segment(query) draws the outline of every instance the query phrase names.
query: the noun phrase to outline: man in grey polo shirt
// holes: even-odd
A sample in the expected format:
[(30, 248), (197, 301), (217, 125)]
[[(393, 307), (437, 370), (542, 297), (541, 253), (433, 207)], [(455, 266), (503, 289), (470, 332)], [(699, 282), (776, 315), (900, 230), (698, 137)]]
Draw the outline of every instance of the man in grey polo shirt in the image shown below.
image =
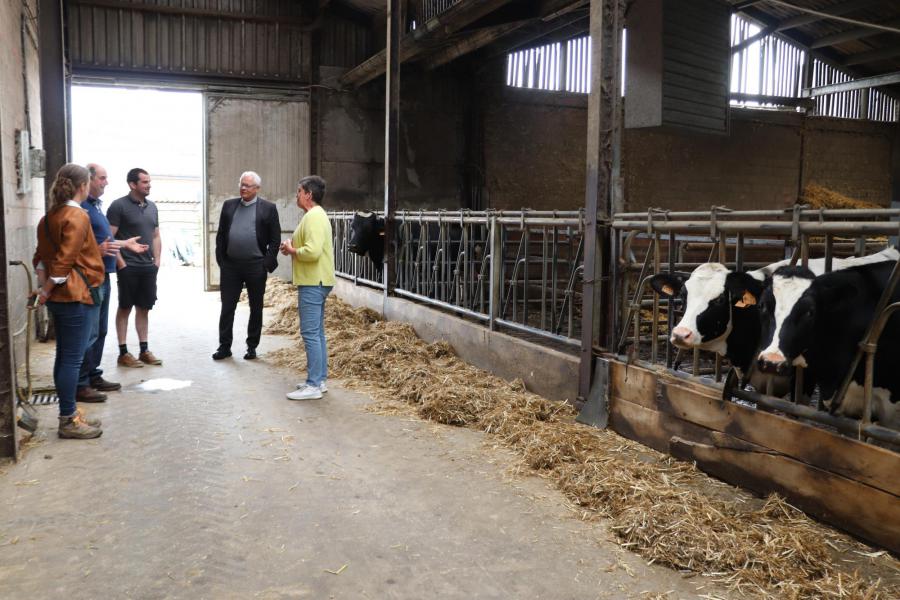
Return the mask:
[[(157, 206), (148, 199), (151, 181), (148, 173), (139, 167), (129, 170), (126, 178), (130, 191), (128, 195), (116, 200), (110, 205), (106, 215), (115, 239), (125, 240), (137, 236), (139, 242), (150, 246), (150, 252), (139, 254), (122, 249), (117, 260), (118, 309), (116, 315), (116, 327), (120, 352), (118, 364), (125, 367), (142, 367), (146, 364), (161, 365), (161, 361), (148, 348), (149, 312), (153, 307), (157, 298), (157, 280), (161, 254), (161, 241)], [(137, 359), (128, 351), (126, 343), (128, 324), (132, 308), (136, 309), (135, 324), (141, 350)]]
[(276, 269), (280, 241), (281, 227), (276, 205), (257, 196), (262, 181), (256, 172), (248, 171), (241, 175), (239, 182), (239, 197), (226, 200), (222, 207), (216, 239), (216, 259), (220, 269), (220, 286), (221, 308), (219, 324), (219, 347), (211, 357), (215, 360), (221, 360), (232, 356), (233, 326), (235, 310), (242, 288), (246, 285), (250, 309), (246, 340), (247, 348), (244, 359), (251, 360), (256, 358), (256, 348), (260, 341), (262, 325), (263, 301), (267, 275)]

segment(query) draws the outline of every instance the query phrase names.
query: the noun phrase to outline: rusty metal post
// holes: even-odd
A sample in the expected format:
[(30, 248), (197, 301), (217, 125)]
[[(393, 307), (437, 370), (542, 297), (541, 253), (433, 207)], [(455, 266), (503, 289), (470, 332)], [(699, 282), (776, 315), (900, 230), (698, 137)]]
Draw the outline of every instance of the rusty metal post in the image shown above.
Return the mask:
[(393, 292), (396, 285), (396, 268), (395, 251), (396, 227), (395, 216), (397, 204), (397, 184), (399, 177), (399, 141), (400, 97), (400, 41), (402, 30), (402, 0), (387, 0), (387, 63), (385, 101), (384, 203), (385, 234), (384, 239), (384, 303)]
[(579, 398), (587, 399), (591, 388), (593, 368), (593, 347), (600, 346), (612, 347), (610, 315), (614, 314), (610, 281), (603, 280), (611, 271), (611, 236), (608, 221), (613, 209), (613, 169), (614, 155), (619, 155), (616, 145), (620, 138), (617, 133), (621, 126), (619, 63), (621, 43), (622, 7), (621, 0), (591, 0), (590, 11), (591, 69), (591, 86), (588, 108), (588, 121), (585, 213), (585, 251), (583, 289), (582, 332), (579, 375)]

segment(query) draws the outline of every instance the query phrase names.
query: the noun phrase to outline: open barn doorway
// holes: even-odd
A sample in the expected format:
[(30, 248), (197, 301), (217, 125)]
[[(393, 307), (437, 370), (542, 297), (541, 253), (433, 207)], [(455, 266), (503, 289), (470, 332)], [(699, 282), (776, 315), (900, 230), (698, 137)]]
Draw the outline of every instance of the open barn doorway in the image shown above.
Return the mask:
[(202, 232), (203, 180), (203, 98), (200, 92), (133, 88), (74, 85), (72, 89), (72, 158), (79, 164), (97, 163), (106, 169), (109, 183), (102, 197), (102, 211), (106, 211), (113, 202), (129, 193), (126, 175), (131, 168), (140, 167), (148, 172), (152, 180), (150, 198), (158, 207), (162, 245), (162, 266), (167, 269), (185, 267), (178, 275), (181, 281), (190, 281), (193, 289), (202, 290), (202, 269), (204, 258)]

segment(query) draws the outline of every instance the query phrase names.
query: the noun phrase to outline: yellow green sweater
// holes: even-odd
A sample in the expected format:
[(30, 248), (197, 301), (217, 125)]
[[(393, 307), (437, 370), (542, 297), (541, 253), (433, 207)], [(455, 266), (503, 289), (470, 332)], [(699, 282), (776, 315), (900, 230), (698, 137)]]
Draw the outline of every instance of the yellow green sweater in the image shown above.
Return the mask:
[(320, 206), (316, 206), (304, 215), (293, 234), (292, 244), (296, 251), (292, 263), (293, 285), (312, 285), (335, 286), (333, 246), (331, 225), (326, 213)]

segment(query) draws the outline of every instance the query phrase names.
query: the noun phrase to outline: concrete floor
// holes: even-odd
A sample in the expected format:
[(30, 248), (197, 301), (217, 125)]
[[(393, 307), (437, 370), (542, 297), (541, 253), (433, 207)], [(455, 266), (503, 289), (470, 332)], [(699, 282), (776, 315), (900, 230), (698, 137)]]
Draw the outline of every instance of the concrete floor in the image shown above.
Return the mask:
[[(510, 478), (511, 456), (486, 446), (483, 434), (402, 417), (374, 415), (361, 409), (370, 399), (342, 389), (336, 380), (323, 401), (291, 402), (283, 397), (302, 376), (267, 364), (265, 356), (255, 362), (242, 361), (243, 345), (235, 345), (236, 358), (216, 363), (209, 358), (216, 345), (218, 295), (199, 292), (202, 279), (198, 268), (164, 268), (158, 306), (151, 315), (151, 347), (165, 365), (134, 370), (116, 369), (114, 331), (104, 361), (108, 378), (122, 381), (126, 388), (104, 405), (85, 405), (89, 412), (104, 419), (105, 435), (94, 441), (59, 440), (55, 434), (56, 406), (42, 408), (39, 438), (19, 463), (0, 466), (0, 598), (376, 598), (661, 598), (728, 597), (701, 578), (687, 579), (668, 569), (650, 565), (615, 545), (603, 524), (581, 522), (566, 506), (564, 498), (539, 478)], [(191, 383), (187, 388), (152, 392), (137, 388), (140, 381), (162, 378)], [(46, 374), (53, 347), (40, 347), (37, 371)], [(290, 343), (284, 338), (264, 336), (262, 351)], [(235, 335), (240, 341), (246, 322), (246, 306), (240, 306)]]

